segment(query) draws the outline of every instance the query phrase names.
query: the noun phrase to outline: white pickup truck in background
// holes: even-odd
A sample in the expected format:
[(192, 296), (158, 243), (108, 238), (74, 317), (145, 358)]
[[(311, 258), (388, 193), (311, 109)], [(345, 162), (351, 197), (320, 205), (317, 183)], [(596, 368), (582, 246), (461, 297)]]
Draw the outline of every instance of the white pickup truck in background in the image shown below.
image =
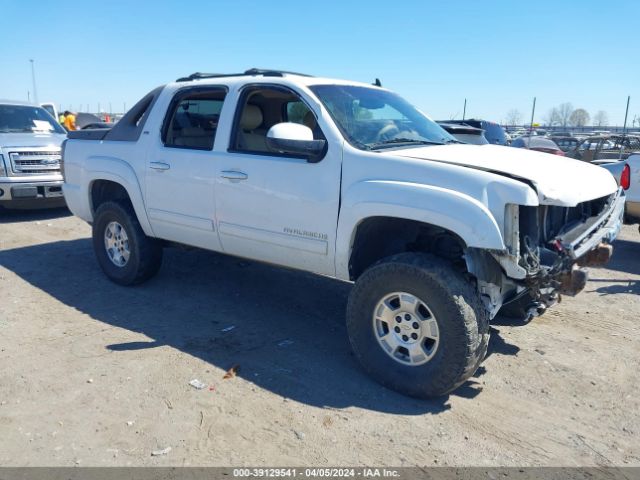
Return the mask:
[(626, 159), (626, 163), (629, 167), (628, 176), (629, 174), (628, 184), (628, 188), (626, 192), (625, 220), (629, 223), (640, 223), (640, 154), (632, 154)]
[(113, 281), (126, 286), (147, 280), (159, 271), (164, 246), (179, 243), (326, 275), (354, 283), (347, 309), (347, 325), (352, 347), (365, 369), (382, 384), (409, 395), (426, 397), (450, 393), (474, 373), (487, 352), (490, 319), (506, 308), (530, 319), (558, 301), (560, 294), (576, 295), (585, 285), (587, 273), (579, 265), (602, 264), (611, 256), (611, 244), (620, 229), (625, 196), (609, 173), (595, 165), (536, 152), (492, 145), (463, 145), (400, 96), (378, 86), (254, 68), (241, 74), (222, 75), (195, 74), (151, 91), (110, 130), (71, 131), (63, 147), (64, 194), (71, 212), (92, 224), (94, 250), (102, 270)]

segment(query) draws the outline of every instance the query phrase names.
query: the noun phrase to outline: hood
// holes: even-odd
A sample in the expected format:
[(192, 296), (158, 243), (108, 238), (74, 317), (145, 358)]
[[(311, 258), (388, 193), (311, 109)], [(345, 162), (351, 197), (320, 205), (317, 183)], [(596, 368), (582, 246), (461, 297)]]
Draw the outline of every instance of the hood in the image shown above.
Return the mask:
[(0, 133), (0, 148), (5, 149), (12, 147), (39, 147), (54, 146), (59, 147), (66, 138), (66, 135), (54, 133)]
[(581, 161), (555, 155), (517, 148), (492, 145), (469, 145), (455, 144), (449, 145), (424, 147), (396, 150), (388, 153), (395, 156), (449, 163), (487, 171), (528, 181), (535, 187), (541, 204), (568, 206), (574, 206), (581, 202), (610, 195), (617, 190), (617, 182), (608, 171), (598, 166)]

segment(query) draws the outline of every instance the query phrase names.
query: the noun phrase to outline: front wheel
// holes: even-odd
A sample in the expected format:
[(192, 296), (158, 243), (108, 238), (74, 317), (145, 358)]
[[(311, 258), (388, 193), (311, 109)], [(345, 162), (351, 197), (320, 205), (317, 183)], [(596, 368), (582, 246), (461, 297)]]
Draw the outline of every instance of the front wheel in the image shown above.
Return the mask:
[(110, 280), (121, 285), (132, 285), (141, 283), (155, 275), (161, 266), (163, 252), (161, 244), (156, 240), (145, 235), (131, 206), (120, 202), (104, 202), (97, 210), (92, 228), (93, 246), (98, 262), (103, 271)]
[(489, 337), (489, 317), (473, 285), (446, 262), (432, 255), (408, 253), (389, 257), (370, 268), (358, 279), (350, 295), (347, 310), (347, 327), (353, 350), (366, 371), (381, 384), (401, 393), (422, 398), (444, 395), (454, 390), (474, 374), (486, 354)]

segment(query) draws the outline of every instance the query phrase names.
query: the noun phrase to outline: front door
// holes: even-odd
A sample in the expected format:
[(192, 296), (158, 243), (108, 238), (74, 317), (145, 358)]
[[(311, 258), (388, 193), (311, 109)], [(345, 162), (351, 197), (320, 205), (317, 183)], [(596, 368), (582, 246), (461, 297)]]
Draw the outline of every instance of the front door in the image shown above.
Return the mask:
[(198, 87), (179, 90), (171, 102), (161, 129), (161, 133), (147, 158), (146, 191), (147, 210), (154, 233), (157, 237), (213, 250), (220, 250), (220, 243), (215, 227), (215, 211), (214, 182), (217, 171), (212, 151), (220, 113), (226, 93), (225, 89), (218, 87)]
[(219, 154), (215, 191), (219, 234), (224, 252), (232, 254), (326, 274), (335, 274), (334, 257), (336, 228), (339, 205), (341, 154), (339, 143), (329, 144), (325, 155), (313, 164), (306, 159), (270, 152), (265, 140), (267, 130), (275, 124), (288, 121), (306, 125), (313, 131), (315, 140), (325, 137), (317, 121), (317, 117), (299, 95), (280, 86), (246, 86), (240, 95), (228, 151)]

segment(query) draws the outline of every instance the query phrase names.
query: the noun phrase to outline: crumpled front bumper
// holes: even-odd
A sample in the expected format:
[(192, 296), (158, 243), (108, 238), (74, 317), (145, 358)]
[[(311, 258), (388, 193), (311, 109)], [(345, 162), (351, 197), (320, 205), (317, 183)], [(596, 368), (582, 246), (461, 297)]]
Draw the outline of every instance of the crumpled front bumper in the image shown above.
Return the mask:
[[(503, 279), (508, 279), (512, 288), (502, 301), (493, 301), (492, 317), (501, 305), (513, 309), (524, 309), (529, 320), (557, 302), (560, 294), (573, 296), (580, 292), (585, 286), (588, 278), (587, 273), (581, 266), (602, 266), (611, 256), (612, 248), (609, 244), (615, 240), (621, 229), (625, 204), (625, 193), (620, 189), (609, 197), (599, 214), (592, 217), (540, 246), (539, 251), (545, 251), (546, 262), (527, 270), (520, 263), (519, 258), (506, 252), (491, 252), (493, 257), (503, 269), (504, 275)], [(504, 280), (499, 292), (506, 291)]]
[(625, 198), (624, 190), (621, 187), (610, 199), (605, 207), (599, 216), (589, 220), (584, 224), (556, 238), (558, 246), (568, 254), (572, 259), (578, 259), (583, 256), (603, 242), (610, 243), (616, 239), (620, 231), (623, 221)]

